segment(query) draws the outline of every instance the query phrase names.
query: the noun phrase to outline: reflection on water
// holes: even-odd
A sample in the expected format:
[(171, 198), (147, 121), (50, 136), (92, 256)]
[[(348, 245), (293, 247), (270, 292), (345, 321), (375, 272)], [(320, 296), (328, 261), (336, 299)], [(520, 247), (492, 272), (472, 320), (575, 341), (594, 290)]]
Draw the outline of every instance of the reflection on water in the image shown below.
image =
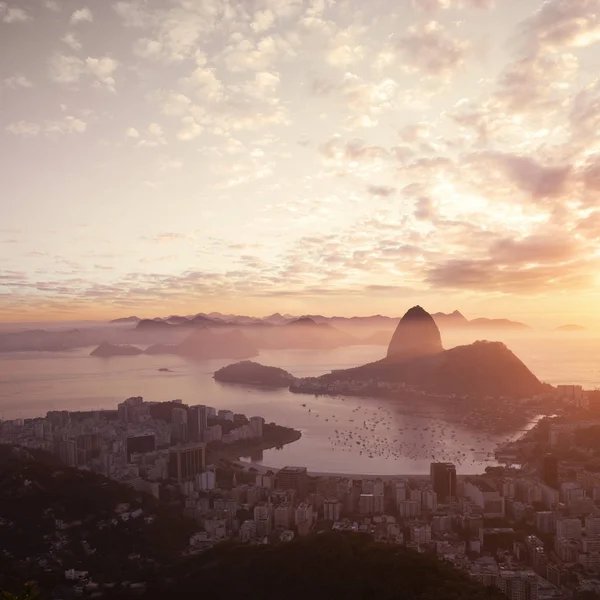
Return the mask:
[[(90, 349), (63, 353), (0, 354), (0, 419), (40, 416), (55, 409), (84, 410), (113, 408), (126, 397), (141, 395), (147, 400), (158, 401), (179, 398), (190, 404), (201, 403), (251, 415), (263, 415), (266, 420), (301, 430), (303, 435), (300, 440), (281, 449), (268, 450), (249, 459), (269, 466), (306, 465), (311, 471), (384, 474), (427, 473), (432, 460), (452, 459), (463, 473), (480, 471), (488, 465), (489, 453), (509, 436), (493, 436), (470, 430), (450, 422), (441, 407), (413, 410), (394, 401), (370, 398), (318, 397), (292, 394), (285, 390), (261, 390), (214, 382), (211, 373), (232, 361), (223, 360), (192, 362), (180, 357), (143, 355), (100, 359), (88, 357)], [(600, 341), (536, 340), (524, 338), (506, 343), (543, 380), (553, 383), (582, 383), (589, 388), (600, 385), (600, 375), (597, 359), (600, 355)], [(281, 367), (298, 376), (317, 375), (331, 370), (354, 366), (378, 359), (384, 354), (384, 347), (357, 346), (328, 351), (264, 351), (256, 360), (261, 363)], [(446, 347), (468, 340), (458, 340), (444, 335)], [(520, 427), (511, 434), (518, 436), (524, 428)], [(170, 372), (160, 372), (158, 368), (168, 368)]]

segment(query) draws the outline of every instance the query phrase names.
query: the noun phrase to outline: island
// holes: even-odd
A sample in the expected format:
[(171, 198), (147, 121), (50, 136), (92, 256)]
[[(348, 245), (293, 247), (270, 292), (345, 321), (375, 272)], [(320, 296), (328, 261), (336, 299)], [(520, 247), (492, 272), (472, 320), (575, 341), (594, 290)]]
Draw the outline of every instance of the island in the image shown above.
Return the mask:
[(297, 379), (288, 372), (280, 368), (268, 366), (247, 360), (225, 366), (214, 373), (214, 379), (221, 382), (277, 388), (282, 387), (288, 387)]
[(136, 347), (129, 345), (116, 345), (105, 342), (103, 342), (94, 350), (90, 354), (90, 356), (101, 357), (124, 356), (133, 356), (142, 354), (144, 351)]
[(159, 368), (158, 371), (161, 372), (172, 372), (172, 370), (168, 368), (166, 368), (162, 367), (164, 368)]
[(556, 328), (556, 331), (561, 332), (578, 332), (587, 331), (586, 327), (580, 325), (574, 324), (567, 324)]

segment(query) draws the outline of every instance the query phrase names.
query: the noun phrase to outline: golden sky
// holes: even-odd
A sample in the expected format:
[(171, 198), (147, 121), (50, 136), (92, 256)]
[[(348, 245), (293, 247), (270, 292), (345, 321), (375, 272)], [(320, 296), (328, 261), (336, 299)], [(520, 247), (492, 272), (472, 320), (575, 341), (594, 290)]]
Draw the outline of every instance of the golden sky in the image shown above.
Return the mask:
[(458, 309), (467, 315), (515, 318), (545, 327), (574, 321), (600, 326), (600, 78), (600, 0), (119, 0), (0, 0), (0, 142), (2, 149), (0, 207), (0, 321), (99, 318), (220, 312), (261, 315), (277, 312), (352, 315), (399, 314), (417, 302), (432, 312)]

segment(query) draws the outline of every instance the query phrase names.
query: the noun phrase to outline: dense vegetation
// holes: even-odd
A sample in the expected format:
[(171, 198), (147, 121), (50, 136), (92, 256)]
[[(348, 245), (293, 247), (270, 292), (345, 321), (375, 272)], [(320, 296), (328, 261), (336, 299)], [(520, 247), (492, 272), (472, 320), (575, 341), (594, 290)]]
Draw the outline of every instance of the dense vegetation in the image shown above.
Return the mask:
[[(167, 596), (175, 598), (192, 598), (201, 590), (204, 597), (225, 598), (243, 598), (247, 600), (330, 600), (334, 599), (355, 600), (488, 600), (504, 598), (499, 592), (482, 587), (455, 569), (432, 556), (418, 553), (403, 547), (372, 542), (367, 535), (342, 533), (323, 533), (282, 545), (253, 547), (228, 544), (221, 545), (180, 565), (171, 575), (175, 582)], [(150, 598), (161, 597), (158, 592)]]
[[(183, 518), (180, 506), (170, 507), (145, 494), (101, 476), (55, 464), (52, 457), (36, 452), (37, 460), (27, 451), (17, 452), (9, 446), (0, 446), (0, 536), (2, 548), (0, 552), (0, 590), (19, 592), (27, 581), (35, 580), (44, 596), (65, 584), (64, 571), (71, 568), (88, 571), (97, 583), (110, 582), (152, 580), (161, 566), (169, 563), (187, 548), (190, 534), (197, 529), (195, 523)], [(114, 510), (121, 504), (128, 504), (128, 513), (142, 508), (142, 513), (126, 520)]]

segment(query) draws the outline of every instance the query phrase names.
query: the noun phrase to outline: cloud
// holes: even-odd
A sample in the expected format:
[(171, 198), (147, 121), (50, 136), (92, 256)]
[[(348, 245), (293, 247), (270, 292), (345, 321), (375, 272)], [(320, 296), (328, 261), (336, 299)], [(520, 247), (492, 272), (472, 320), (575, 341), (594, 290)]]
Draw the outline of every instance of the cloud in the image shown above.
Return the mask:
[(415, 204), (415, 208), (414, 213), (415, 219), (423, 221), (432, 220), (436, 217), (436, 213), (432, 199), (424, 196), (421, 196), (416, 199)]
[(197, 123), (193, 116), (186, 116), (181, 119), (181, 127), (177, 134), (177, 139), (184, 141), (189, 141), (194, 139), (201, 135), (204, 129), (201, 125)]
[(361, 45), (357, 43), (364, 30), (360, 27), (352, 26), (346, 29), (338, 31), (330, 42), (325, 55), (326, 62), (330, 65), (335, 67), (346, 68), (355, 63), (359, 62), (363, 59), (365, 52), (365, 48)]
[(26, 77), (22, 75), (14, 75), (3, 80), (4, 85), (13, 89), (24, 88), (29, 88), (33, 87), (32, 82)]
[(420, 71), (430, 76), (450, 76), (462, 65), (470, 45), (468, 41), (455, 38), (439, 23), (435, 21), (429, 21), (428, 23), (409, 27), (408, 33), (397, 42), (396, 47), (401, 52), (404, 62), (402, 66), (406, 69)]
[(17, 122), (8, 124), (5, 129), (5, 130), (11, 134), (23, 137), (35, 137), (40, 133), (41, 129), (40, 125), (32, 122), (22, 120)]
[(166, 232), (158, 235), (152, 240), (157, 243), (162, 244), (177, 241), (193, 240), (195, 238), (188, 234), (183, 233), (171, 232)]
[(269, 9), (264, 9), (266, 10), (257, 11), (254, 16), (253, 20), (250, 25), (250, 27), (254, 33), (260, 34), (265, 32), (270, 29), (275, 22), (275, 14)]
[(392, 187), (384, 186), (369, 185), (367, 188), (367, 192), (371, 195), (382, 197), (388, 197), (396, 193), (396, 188)]
[(138, 130), (132, 127), (129, 127), (125, 132), (126, 137), (136, 139), (140, 137)]
[(0, 14), (2, 21), (7, 24), (20, 23), (24, 23), (31, 20), (31, 16), (29, 14), (25, 9), (18, 7), (13, 6), (9, 6), (6, 2), (0, 2)]
[(600, 41), (600, 0), (546, 0), (534, 14), (522, 24), (521, 30), (525, 43), (535, 51), (542, 49), (580, 48), (588, 46)]
[(551, 291), (556, 292), (568, 290), (581, 289), (593, 284), (594, 278), (594, 262), (581, 261), (575, 264), (534, 266), (530, 268), (501, 268), (491, 260), (482, 260), (466, 259), (464, 260), (451, 260), (429, 269), (426, 281), (434, 287), (454, 289), (465, 289), (478, 291), (526, 294), (546, 293)]
[(113, 76), (118, 66), (118, 62), (114, 59), (110, 57), (95, 58), (89, 57), (83, 60), (75, 56), (57, 53), (52, 56), (49, 62), (51, 80), (58, 83), (67, 84), (71, 84), (79, 82), (82, 77), (86, 77), (91, 78), (96, 86), (104, 87), (111, 91), (115, 91), (115, 80)]
[(84, 133), (87, 129), (87, 122), (72, 116), (67, 116), (62, 119), (57, 121), (51, 121), (46, 124), (45, 129), (45, 133), (57, 133), (61, 134), (76, 133)]
[(560, 195), (564, 190), (571, 171), (570, 165), (557, 165), (549, 166), (541, 165), (533, 158), (505, 153), (486, 153), (483, 158), (501, 167), (512, 182), (520, 189), (531, 194), (535, 198), (551, 197)]
[(20, 121), (10, 124), (6, 127), (6, 131), (14, 135), (27, 138), (35, 137), (41, 133), (52, 134), (84, 133), (87, 128), (87, 122), (73, 116), (66, 116), (61, 119), (45, 121), (42, 125), (33, 122), (25, 121)]
[(81, 50), (82, 46), (81, 42), (79, 40), (76, 35), (72, 32), (67, 32), (61, 39), (61, 41), (68, 45), (72, 50), (77, 51)]
[(60, 6), (56, 0), (45, 0), (44, 3), (45, 8), (53, 12), (60, 12), (61, 9)]
[(420, 11), (428, 13), (434, 13), (441, 10), (456, 9), (477, 9), (488, 10), (495, 7), (495, 0), (412, 0), (412, 4), (414, 8)]
[(73, 12), (70, 18), (69, 22), (72, 24), (77, 24), (83, 22), (93, 22), (93, 17), (92, 13), (90, 9), (86, 7), (84, 7)]

